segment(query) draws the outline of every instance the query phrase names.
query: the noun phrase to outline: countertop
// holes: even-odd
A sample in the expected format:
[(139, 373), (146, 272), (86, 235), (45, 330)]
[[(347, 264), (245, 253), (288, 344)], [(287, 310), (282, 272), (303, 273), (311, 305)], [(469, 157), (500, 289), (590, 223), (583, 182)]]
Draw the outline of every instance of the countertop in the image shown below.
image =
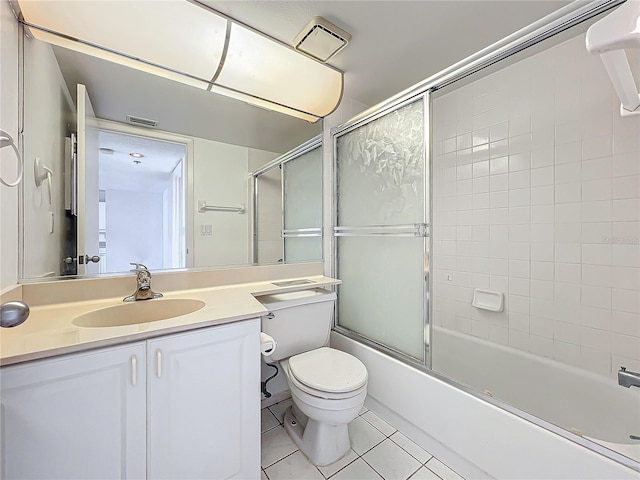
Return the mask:
[[(323, 287), (340, 284), (339, 280), (322, 276), (304, 277), (312, 282), (301, 285), (278, 286), (266, 281), (190, 290), (163, 292), (164, 297), (143, 302), (160, 302), (164, 300), (184, 298), (202, 300), (205, 304), (203, 308), (188, 314), (152, 322), (110, 327), (77, 327), (72, 321), (78, 316), (95, 310), (124, 304), (122, 297), (77, 302), (61, 303), (32, 307), (30, 316), (22, 325), (12, 328), (0, 329), (0, 366), (8, 365), (65, 354), (141, 340), (163, 335), (254, 318), (264, 315), (269, 311), (254, 297), (262, 295)], [(280, 279), (273, 281), (284, 282)]]

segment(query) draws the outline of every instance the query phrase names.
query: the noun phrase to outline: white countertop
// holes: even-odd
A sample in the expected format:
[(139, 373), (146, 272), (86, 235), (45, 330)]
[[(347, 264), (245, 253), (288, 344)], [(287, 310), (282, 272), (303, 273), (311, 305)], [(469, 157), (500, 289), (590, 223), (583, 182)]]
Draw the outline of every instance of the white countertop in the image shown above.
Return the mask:
[(254, 296), (337, 285), (341, 281), (323, 276), (304, 277), (314, 282), (302, 285), (279, 287), (267, 281), (201, 289), (164, 292), (164, 297), (143, 302), (160, 302), (164, 300), (184, 298), (202, 300), (206, 305), (199, 310), (185, 315), (146, 323), (111, 327), (78, 327), (72, 323), (77, 316), (99, 309), (123, 304), (122, 297), (78, 302), (62, 303), (32, 307), (30, 316), (22, 325), (12, 328), (0, 329), (0, 365), (7, 365), (74, 352), (124, 343), (172, 333), (259, 317), (267, 313), (266, 309)]

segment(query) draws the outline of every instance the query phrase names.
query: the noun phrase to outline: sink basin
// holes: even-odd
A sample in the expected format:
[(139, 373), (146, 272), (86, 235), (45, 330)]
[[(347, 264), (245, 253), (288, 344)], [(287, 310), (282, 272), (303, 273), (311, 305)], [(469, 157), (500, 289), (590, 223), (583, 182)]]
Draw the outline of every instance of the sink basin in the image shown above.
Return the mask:
[(75, 318), (72, 323), (79, 327), (112, 327), (132, 325), (157, 321), (188, 314), (199, 310), (205, 306), (204, 302), (194, 299), (154, 299), (121, 304), (88, 312)]

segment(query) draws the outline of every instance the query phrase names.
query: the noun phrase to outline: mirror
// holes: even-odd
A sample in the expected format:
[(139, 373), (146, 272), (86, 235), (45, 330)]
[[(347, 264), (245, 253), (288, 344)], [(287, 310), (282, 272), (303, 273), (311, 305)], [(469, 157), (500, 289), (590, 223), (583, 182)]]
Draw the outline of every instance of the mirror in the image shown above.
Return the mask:
[[(288, 167), (274, 168), (262, 177), (251, 175), (322, 132), (322, 121), (313, 124), (108, 61), (38, 41), (26, 35), (21, 40), (23, 83), (23, 149), (25, 161), (21, 230), (22, 240), (21, 278), (32, 279), (79, 274), (108, 274), (130, 270), (129, 262), (143, 263), (153, 270), (176, 268), (204, 268), (284, 261), (321, 260), (321, 239), (312, 246), (301, 238), (317, 237), (321, 223), (322, 147), (309, 157), (309, 152), (288, 161)], [(311, 207), (307, 215), (319, 217), (307, 226), (313, 233), (297, 224), (288, 242), (284, 218), (285, 196), (300, 198)], [(86, 169), (70, 161), (73, 152), (86, 154)], [(78, 232), (87, 231), (91, 241), (78, 252)], [(282, 174), (295, 164), (301, 172), (286, 182)], [(270, 195), (258, 195), (259, 185), (269, 178)], [(296, 184), (312, 185), (301, 198)], [(86, 126), (77, 115), (81, 103), (85, 109)], [(260, 238), (259, 224), (270, 232), (270, 238)], [(258, 245), (269, 245), (270, 253), (258, 253)], [(88, 200), (81, 205), (73, 204), (77, 194)], [(86, 86), (86, 97), (79, 93), (79, 85)], [(270, 214), (257, 219), (258, 210)], [(291, 255), (284, 255), (287, 241)], [(269, 206), (259, 204), (264, 196)], [(284, 195), (288, 187), (294, 193)], [(304, 243), (303, 249), (292, 245)]]

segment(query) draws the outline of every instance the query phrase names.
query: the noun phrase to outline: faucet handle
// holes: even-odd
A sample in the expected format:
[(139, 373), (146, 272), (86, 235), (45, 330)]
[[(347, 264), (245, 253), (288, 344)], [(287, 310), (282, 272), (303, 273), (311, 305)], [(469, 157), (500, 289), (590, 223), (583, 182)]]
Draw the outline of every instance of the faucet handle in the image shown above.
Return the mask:
[(131, 271), (135, 271), (138, 272), (141, 271), (147, 271), (148, 273), (148, 268), (144, 265), (140, 263), (130, 262), (130, 266), (131, 265), (135, 266), (135, 269)]

